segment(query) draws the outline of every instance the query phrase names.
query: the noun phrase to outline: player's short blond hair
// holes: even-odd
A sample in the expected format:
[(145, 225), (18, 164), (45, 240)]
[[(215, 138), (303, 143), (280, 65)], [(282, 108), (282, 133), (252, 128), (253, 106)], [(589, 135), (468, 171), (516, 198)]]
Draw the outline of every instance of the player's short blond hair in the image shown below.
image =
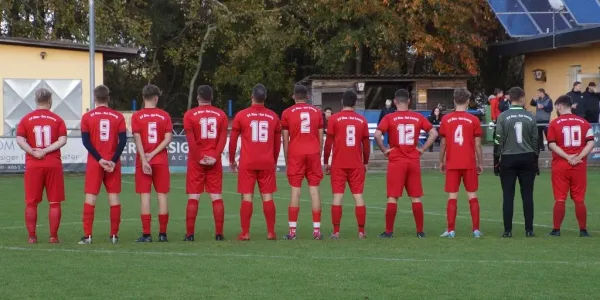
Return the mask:
[(37, 104), (38, 103), (48, 103), (52, 98), (52, 92), (49, 90), (45, 88), (38, 88), (40, 89), (36, 90), (35, 96)]

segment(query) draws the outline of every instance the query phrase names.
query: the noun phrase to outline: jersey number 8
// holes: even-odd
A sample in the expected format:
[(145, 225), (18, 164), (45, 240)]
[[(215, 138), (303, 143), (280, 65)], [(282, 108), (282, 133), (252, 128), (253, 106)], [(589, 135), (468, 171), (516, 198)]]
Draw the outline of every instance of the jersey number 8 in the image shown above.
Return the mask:
[(110, 135), (110, 121), (107, 119), (101, 119), (99, 122), (100, 127), (99, 130), (99, 137), (100, 141), (109, 141)]
[(346, 146), (351, 147), (356, 145), (356, 129), (354, 125), (347, 125), (346, 128)]

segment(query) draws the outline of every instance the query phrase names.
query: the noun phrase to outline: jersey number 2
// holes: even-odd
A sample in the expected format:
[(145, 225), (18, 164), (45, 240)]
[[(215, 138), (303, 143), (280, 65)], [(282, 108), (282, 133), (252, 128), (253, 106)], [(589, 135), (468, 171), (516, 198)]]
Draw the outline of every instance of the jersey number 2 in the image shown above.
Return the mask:
[(258, 121), (254, 120), (250, 122), (251, 131), (252, 135), (251, 140), (252, 138), (252, 142), (259, 142), (266, 143), (268, 140), (268, 129), (269, 125), (268, 121)]
[(47, 147), (51, 145), (51, 128), (48, 124), (43, 126), (35, 126), (33, 129), (35, 137), (36, 148), (37, 147)]
[(307, 112), (302, 112), (301, 114), (300, 112), (301, 126), (301, 133), (310, 133), (310, 114)]
[(567, 147), (577, 147), (581, 146), (582, 142), (581, 126), (566, 126), (562, 128), (564, 146)]
[(398, 144), (401, 145), (414, 145), (415, 139), (415, 128), (414, 124), (399, 124), (397, 127), (398, 135), (399, 141), (398, 139)]
[(201, 134), (201, 138), (204, 139), (216, 139), (217, 135), (217, 119), (213, 117), (208, 117), (210, 118), (201, 118), (200, 120)]

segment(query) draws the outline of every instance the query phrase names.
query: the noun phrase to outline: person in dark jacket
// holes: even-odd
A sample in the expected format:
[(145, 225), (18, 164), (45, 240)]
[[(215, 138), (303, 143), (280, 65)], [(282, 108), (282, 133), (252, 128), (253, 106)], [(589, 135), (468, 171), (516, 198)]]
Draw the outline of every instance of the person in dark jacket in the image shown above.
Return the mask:
[[(392, 100), (388, 99), (385, 102), (385, 106), (381, 111), (378, 122), (378, 125), (385, 116), (386, 115), (392, 113), (396, 111), (396, 106), (394, 105)], [(384, 136), (384, 144), (387, 145), (388, 145), (388, 137), (386, 133)]]
[(586, 112), (585, 118), (589, 123), (594, 124), (599, 122), (600, 104), (600, 95), (596, 86), (596, 82), (590, 82), (584, 93), (585, 105), (585, 114)]
[(504, 95), (504, 98), (498, 102), (498, 109), (500, 112), (501, 113), (509, 109), (511, 105), (510, 95), (506, 94), (508, 95)]
[[(428, 118), (429, 122), (437, 129), (440, 124), (443, 115), (442, 115), (440, 107), (438, 106), (432, 110)], [(439, 145), (440, 141), (439, 137), (438, 137), (435, 142)], [(429, 152), (433, 152), (433, 147), (429, 147)]]
[(572, 91), (571, 91), (565, 95), (570, 96), (573, 102), (572, 109), (573, 114), (574, 114), (583, 118), (585, 118), (586, 113), (585, 100), (583, 92), (581, 90), (581, 82), (574, 82), (573, 86)]
[(530, 105), (536, 108), (536, 114), (535, 114), (538, 132), (538, 147), (540, 151), (545, 151), (544, 138), (545, 133), (547, 137), (547, 125), (549, 124), (552, 111), (553, 111), (553, 104), (551, 99), (546, 93), (544, 89), (538, 89), (536, 97), (531, 100)]
[(328, 133), (327, 132), (328, 123), (328, 119), (331, 117), (332, 113), (332, 108), (330, 107), (326, 107), (323, 111), (323, 116), (324, 130), (324, 134)]

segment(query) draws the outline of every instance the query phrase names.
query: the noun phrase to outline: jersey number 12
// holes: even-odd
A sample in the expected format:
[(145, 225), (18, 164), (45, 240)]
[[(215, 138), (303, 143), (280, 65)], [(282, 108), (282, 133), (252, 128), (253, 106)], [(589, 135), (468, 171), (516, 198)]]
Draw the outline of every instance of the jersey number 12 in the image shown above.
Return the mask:
[(398, 136), (398, 144), (401, 145), (414, 145), (415, 141), (415, 125), (413, 124), (400, 124), (397, 126)]

